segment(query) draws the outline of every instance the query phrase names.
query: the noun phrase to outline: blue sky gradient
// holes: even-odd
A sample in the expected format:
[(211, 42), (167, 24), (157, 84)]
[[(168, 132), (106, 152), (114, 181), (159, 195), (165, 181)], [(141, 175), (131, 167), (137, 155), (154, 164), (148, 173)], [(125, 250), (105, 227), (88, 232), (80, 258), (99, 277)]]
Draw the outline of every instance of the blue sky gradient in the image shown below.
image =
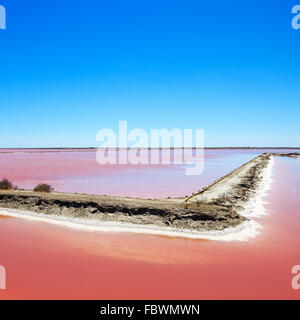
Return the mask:
[(0, 30), (0, 104), (1, 112), (0, 147), (66, 147), (97, 146), (96, 135), (101, 128), (117, 128), (119, 120), (128, 120), (129, 129), (140, 128), (147, 130), (154, 128), (205, 128), (206, 146), (299, 146), (300, 136), (299, 124), (300, 112), (300, 31), (293, 30), (291, 26), (292, 15), (291, 10), (300, 0), (256, 0), (248, 1), (232, 0), (196, 1), (188, 0), (90, 0), (80, 1), (0, 0), (7, 10), (7, 30)]

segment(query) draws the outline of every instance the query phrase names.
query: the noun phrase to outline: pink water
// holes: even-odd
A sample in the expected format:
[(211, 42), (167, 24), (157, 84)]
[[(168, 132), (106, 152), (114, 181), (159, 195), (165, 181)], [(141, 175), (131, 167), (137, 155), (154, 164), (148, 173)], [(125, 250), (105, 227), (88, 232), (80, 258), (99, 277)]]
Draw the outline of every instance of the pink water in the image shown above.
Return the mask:
[[(152, 299), (265, 299), (300, 299), (300, 291), (293, 290), (291, 284), (292, 277), (291, 270), (294, 265), (300, 264), (300, 179), (300, 160), (275, 158), (272, 175), (273, 185), (266, 198), (268, 215), (255, 219), (264, 227), (256, 238), (241, 242), (220, 242), (158, 236), (79, 231), (44, 223), (28, 221), (0, 216), (0, 265), (6, 266), (7, 276), (7, 290), (0, 290), (0, 299)], [(109, 186), (112, 193), (119, 191), (126, 193), (122, 185), (111, 186), (121, 179), (124, 183), (129, 182), (128, 193), (148, 195), (148, 181), (158, 188), (152, 195), (181, 195), (189, 185), (192, 190), (208, 180), (255, 155), (252, 151), (217, 151), (213, 150), (207, 155), (204, 176), (188, 178), (174, 167), (128, 169), (124, 168), (115, 168), (105, 172), (93, 165), (86, 164), (92, 162), (92, 153), (73, 156), (73, 172), (82, 174), (86, 179), (96, 173), (97, 181), (93, 186), (101, 184), (102, 178), (110, 182)], [(1, 155), (1, 170), (5, 172), (7, 177), (16, 179), (20, 183), (33, 183), (27, 180), (45, 179), (42, 169), (48, 166), (47, 177), (52, 180), (61, 181), (55, 186), (69, 191), (76, 184), (72, 182), (71, 166), (66, 159), (69, 155), (61, 154), (61, 160), (57, 154), (46, 154), (40, 155)], [(161, 185), (170, 187), (172, 194), (164, 194)], [(171, 189), (175, 180), (182, 188)], [(134, 191), (142, 186), (146, 187), (140, 194)], [(79, 166), (81, 157), (86, 158), (85, 163)], [(60, 171), (58, 163), (66, 169)], [(128, 177), (130, 171), (136, 179)], [(103, 185), (103, 193), (108, 193)], [(37, 161), (38, 157), (42, 157), (42, 161)], [(91, 187), (90, 192), (97, 193)], [(66, 187), (62, 181), (67, 181)]]
[(261, 149), (253, 150), (205, 150), (204, 171), (200, 176), (185, 176), (185, 165), (111, 165), (101, 166), (96, 162), (96, 150), (70, 150), (66, 151), (56, 150), (14, 150), (0, 149), (0, 179), (6, 177), (20, 188), (31, 189), (37, 184), (42, 182), (51, 184), (56, 191), (127, 196), (147, 198), (157, 198), (186, 196), (200, 189), (259, 154), (266, 151)]

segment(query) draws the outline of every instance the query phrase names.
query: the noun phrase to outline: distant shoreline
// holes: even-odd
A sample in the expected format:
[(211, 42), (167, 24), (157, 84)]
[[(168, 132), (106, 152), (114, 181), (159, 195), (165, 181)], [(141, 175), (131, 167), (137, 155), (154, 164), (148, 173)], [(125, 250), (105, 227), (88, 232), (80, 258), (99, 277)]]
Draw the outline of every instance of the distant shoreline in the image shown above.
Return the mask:
[[(22, 147), (18, 148), (0, 147), (0, 153), (10, 153), (10, 151), (17, 151), (19, 150), (31, 152), (42, 151), (48, 151), (57, 152), (66, 151), (70, 152), (83, 151), (95, 151), (99, 149), (116, 150), (116, 151), (121, 150), (171, 150), (194, 149), (200, 149), (195, 147), (189, 148), (172, 148), (174, 147), (168, 148), (108, 148), (86, 147), (52, 147), (48, 148), (40, 147)], [(300, 147), (204, 147), (203, 150), (300, 150)]]

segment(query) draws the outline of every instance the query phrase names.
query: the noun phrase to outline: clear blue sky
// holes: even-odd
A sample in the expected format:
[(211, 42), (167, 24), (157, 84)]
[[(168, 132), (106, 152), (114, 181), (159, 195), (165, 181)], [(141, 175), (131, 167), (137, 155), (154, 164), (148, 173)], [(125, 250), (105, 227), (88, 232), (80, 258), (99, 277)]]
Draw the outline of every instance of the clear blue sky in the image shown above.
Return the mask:
[(291, 29), (292, 5), (300, 4), (300, 0), (205, 0), (86, 0), (82, 1), (60, 0), (43, 1), (39, 0), (0, 0), (7, 10), (7, 31), (0, 30), (0, 106), (1, 110), (0, 147), (96, 146), (96, 132), (103, 127), (116, 128), (119, 120), (127, 120), (130, 128), (205, 128), (206, 146), (300, 146), (300, 140), (300, 31)]

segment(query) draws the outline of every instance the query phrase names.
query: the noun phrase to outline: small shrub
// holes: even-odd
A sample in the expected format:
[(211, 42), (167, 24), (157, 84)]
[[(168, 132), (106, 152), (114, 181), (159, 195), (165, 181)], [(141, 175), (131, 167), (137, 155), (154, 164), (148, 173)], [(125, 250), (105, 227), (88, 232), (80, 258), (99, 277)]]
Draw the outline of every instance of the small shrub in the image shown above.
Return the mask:
[(12, 189), (14, 188), (12, 183), (6, 179), (2, 179), (0, 182), (0, 190), (7, 190)]
[(44, 192), (48, 193), (53, 191), (55, 189), (51, 188), (53, 187), (47, 184), (39, 184), (32, 190), (35, 192)]

